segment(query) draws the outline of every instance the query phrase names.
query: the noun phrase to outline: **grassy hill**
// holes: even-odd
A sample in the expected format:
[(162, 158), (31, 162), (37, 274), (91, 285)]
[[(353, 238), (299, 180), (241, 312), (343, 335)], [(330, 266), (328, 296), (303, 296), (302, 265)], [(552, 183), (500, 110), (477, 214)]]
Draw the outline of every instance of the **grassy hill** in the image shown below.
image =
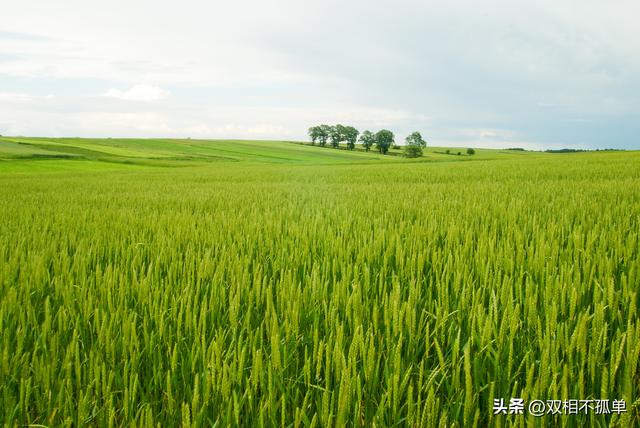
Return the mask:
[(272, 141), (211, 140), (134, 139), (87, 139), (65, 138), (54, 139), (46, 138), (0, 138), (0, 159), (75, 159), (96, 160), (108, 162), (148, 165), (178, 165), (182, 162), (199, 162), (240, 161), (266, 163), (292, 163), (301, 162), (324, 163), (370, 161), (384, 159), (373, 153), (353, 152), (308, 146), (299, 143)]
[[(474, 156), (467, 155), (464, 149), (450, 149), (450, 154), (445, 153), (445, 148), (431, 147), (427, 149), (423, 158), (412, 160), (402, 159), (402, 150), (392, 150), (385, 157), (374, 151), (365, 153), (360, 147), (353, 151), (312, 146), (305, 143), (276, 141), (150, 139), (110, 139), (46, 138), (0, 137), (0, 161), (55, 160), (54, 169), (68, 166), (76, 170), (78, 165), (71, 165), (63, 160), (102, 162), (127, 165), (162, 166), (180, 166), (205, 164), (213, 162), (286, 163), (322, 164), (403, 161), (407, 162), (481, 160), (541, 155), (540, 153), (479, 149)], [(33, 165), (36, 170), (43, 166)], [(7, 166), (0, 163), (0, 168)]]

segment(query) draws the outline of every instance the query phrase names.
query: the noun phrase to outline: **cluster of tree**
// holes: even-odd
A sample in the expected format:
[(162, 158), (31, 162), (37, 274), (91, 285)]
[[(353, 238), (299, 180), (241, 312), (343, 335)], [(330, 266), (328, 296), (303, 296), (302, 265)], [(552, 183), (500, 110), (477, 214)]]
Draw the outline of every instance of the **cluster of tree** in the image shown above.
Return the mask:
[(606, 149), (578, 149), (564, 148), (562, 149), (549, 149), (545, 150), (545, 152), (550, 153), (575, 153), (579, 152), (600, 151), (624, 151), (624, 149), (604, 148)]
[(339, 124), (332, 126), (323, 124), (309, 128), (308, 133), (311, 139), (312, 145), (319, 144), (322, 148), (329, 142), (332, 147), (337, 148), (341, 142), (346, 142), (348, 150), (353, 150), (358, 139), (359, 131), (355, 128), (351, 126), (346, 126)]
[[(332, 147), (338, 148), (341, 142), (346, 142), (347, 149), (353, 150), (358, 141), (367, 152), (375, 146), (381, 154), (387, 154), (389, 150), (394, 144), (395, 137), (392, 131), (383, 129), (375, 133), (368, 130), (363, 131), (361, 135), (356, 128), (339, 124), (332, 126), (323, 124), (309, 128), (308, 133), (312, 145), (317, 144), (323, 148), (329, 142)], [(422, 155), (422, 148), (426, 147), (426, 143), (422, 138), (419, 132), (415, 132), (406, 138), (405, 155), (409, 157), (417, 157)]]
[(374, 145), (382, 154), (386, 154), (394, 142), (394, 136), (391, 131), (384, 129), (377, 132), (375, 134), (370, 131), (364, 130), (361, 135), (355, 127), (338, 124), (334, 126), (323, 124), (309, 128), (308, 134), (311, 139), (311, 145), (317, 144), (323, 148), (328, 142), (332, 147), (338, 148), (341, 142), (346, 142), (348, 150), (353, 150), (357, 142), (361, 143), (365, 151), (369, 151)]
[(583, 149), (575, 149), (567, 148), (563, 148), (561, 149), (549, 149), (545, 150), (545, 152), (552, 153), (574, 153), (587, 151)]
[[(467, 148), (466, 152), (468, 156), (469, 155), (473, 155), (476, 153), (474, 148)], [(450, 149), (446, 149), (444, 153), (448, 155), (452, 153)], [(462, 152), (458, 151), (458, 152), (454, 154), (458, 155), (462, 155)], [(441, 153), (440, 151), (439, 153)]]

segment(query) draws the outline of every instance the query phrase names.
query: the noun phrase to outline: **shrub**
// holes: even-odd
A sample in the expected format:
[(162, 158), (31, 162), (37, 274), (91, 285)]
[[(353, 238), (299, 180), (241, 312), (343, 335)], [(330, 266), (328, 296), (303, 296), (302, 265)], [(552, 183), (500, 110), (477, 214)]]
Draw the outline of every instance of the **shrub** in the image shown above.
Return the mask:
[(475, 150), (472, 148), (468, 148), (466, 152), (469, 155), (473, 155), (475, 154)]
[(407, 145), (404, 147), (405, 157), (410, 158), (414, 158), (421, 157), (423, 154), (422, 148), (418, 145)]

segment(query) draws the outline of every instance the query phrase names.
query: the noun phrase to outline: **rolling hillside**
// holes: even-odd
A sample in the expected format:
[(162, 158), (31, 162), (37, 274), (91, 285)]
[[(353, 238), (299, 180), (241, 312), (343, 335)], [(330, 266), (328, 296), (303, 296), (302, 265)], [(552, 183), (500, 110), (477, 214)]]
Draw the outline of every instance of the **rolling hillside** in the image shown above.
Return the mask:
[[(451, 153), (445, 153), (446, 148), (429, 147), (423, 158), (411, 160), (402, 158), (402, 150), (392, 150), (385, 157), (374, 151), (367, 153), (360, 148), (351, 151), (311, 146), (306, 143), (277, 141), (146, 139), (111, 139), (47, 138), (0, 137), (0, 161), (47, 161), (56, 160), (55, 165), (51, 165), (52, 169), (65, 168), (77, 169), (83, 166), (62, 161), (106, 162), (111, 164), (157, 166), (181, 166), (205, 164), (216, 162), (274, 163), (322, 164), (403, 161), (402, 162), (473, 160), (539, 156), (546, 155), (540, 153), (500, 150), (478, 149), (475, 155), (470, 156), (465, 153), (465, 149), (449, 149)], [(29, 163), (35, 170), (40, 169), (47, 165)], [(0, 169), (10, 168), (3, 162)]]

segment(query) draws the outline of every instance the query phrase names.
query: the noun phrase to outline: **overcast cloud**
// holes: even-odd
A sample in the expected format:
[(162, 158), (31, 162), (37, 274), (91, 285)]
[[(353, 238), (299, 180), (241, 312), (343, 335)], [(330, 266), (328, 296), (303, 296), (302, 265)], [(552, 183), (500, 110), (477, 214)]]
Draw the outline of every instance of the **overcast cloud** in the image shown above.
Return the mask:
[(635, 22), (640, 14), (640, 2), (634, 1), (396, 1), (304, 1), (298, 0), (226, 2), (189, 0), (178, 2), (147, 1), (2, 1), (0, 29), (0, 135), (303, 139), (309, 126), (322, 122), (352, 124), (360, 129), (390, 128), (401, 139), (412, 130), (420, 130), (433, 145), (542, 148), (561, 147), (640, 148), (640, 26)]

